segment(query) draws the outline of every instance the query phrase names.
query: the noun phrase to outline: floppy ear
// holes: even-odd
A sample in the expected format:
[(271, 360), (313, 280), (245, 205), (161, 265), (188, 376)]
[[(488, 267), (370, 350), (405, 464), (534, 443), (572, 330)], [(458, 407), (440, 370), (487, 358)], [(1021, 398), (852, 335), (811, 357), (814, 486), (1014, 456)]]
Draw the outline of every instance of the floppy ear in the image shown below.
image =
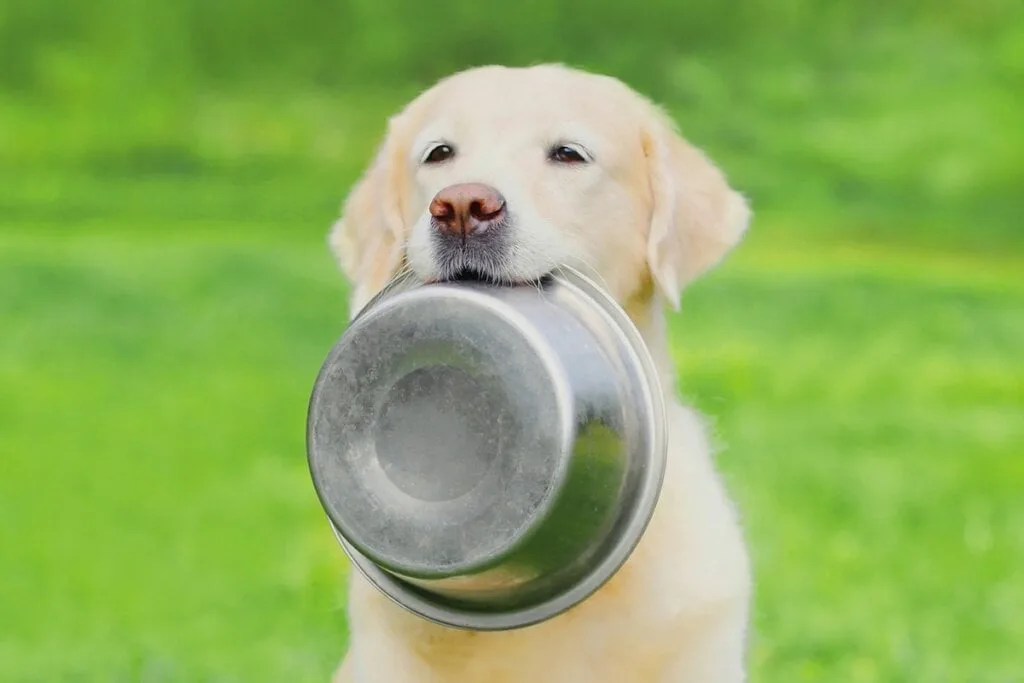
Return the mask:
[(333, 224), (329, 234), (329, 244), (352, 288), (349, 304), (350, 320), (399, 271), (403, 259), (405, 235), (402, 201), (405, 195), (406, 183), (403, 167), (403, 146), (393, 118), (388, 127), (388, 132), (370, 165), (351, 190), (343, 205), (340, 219)]
[(740, 241), (748, 226), (750, 213), (746, 200), (729, 186), (725, 176), (702, 152), (685, 141), (678, 133), (673, 122), (663, 112), (652, 107), (654, 111), (643, 141), (649, 165), (653, 207), (647, 247), (647, 262), (654, 280), (664, 296), (674, 309), (679, 310), (681, 292), (688, 284), (713, 267)]

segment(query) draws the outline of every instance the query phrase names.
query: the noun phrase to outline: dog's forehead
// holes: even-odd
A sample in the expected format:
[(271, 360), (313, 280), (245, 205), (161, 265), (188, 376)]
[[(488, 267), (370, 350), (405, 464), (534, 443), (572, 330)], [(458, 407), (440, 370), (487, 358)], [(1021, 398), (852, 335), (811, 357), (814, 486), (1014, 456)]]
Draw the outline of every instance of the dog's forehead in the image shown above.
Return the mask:
[(637, 125), (633, 104), (627, 91), (611, 80), (577, 72), (553, 69), (484, 69), (464, 73), (440, 83), (429, 91), (414, 104), (417, 144), (441, 139), (468, 142), (475, 140), (502, 140), (508, 143), (550, 141), (563, 138), (594, 142), (630, 133)]

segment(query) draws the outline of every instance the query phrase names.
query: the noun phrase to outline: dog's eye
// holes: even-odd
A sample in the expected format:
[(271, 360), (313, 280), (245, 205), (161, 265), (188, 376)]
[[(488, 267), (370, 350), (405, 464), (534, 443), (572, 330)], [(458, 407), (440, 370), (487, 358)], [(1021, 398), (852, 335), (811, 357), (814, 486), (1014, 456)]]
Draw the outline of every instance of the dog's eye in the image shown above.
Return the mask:
[(588, 160), (585, 152), (575, 146), (566, 144), (559, 144), (554, 146), (549, 150), (548, 157), (550, 161), (566, 164), (577, 164), (586, 163)]
[(435, 164), (443, 162), (453, 157), (455, 153), (453, 147), (446, 143), (442, 143), (434, 146), (427, 152), (423, 159), (423, 164)]

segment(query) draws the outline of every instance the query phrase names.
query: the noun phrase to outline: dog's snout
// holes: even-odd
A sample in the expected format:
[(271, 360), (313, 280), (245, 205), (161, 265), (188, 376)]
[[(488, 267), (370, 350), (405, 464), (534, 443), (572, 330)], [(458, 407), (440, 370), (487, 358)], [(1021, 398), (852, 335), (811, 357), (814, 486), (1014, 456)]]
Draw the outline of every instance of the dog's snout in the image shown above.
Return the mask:
[(463, 238), (485, 230), (491, 225), (503, 219), (505, 215), (505, 199), (495, 188), (479, 183), (464, 183), (443, 188), (431, 201), (429, 208), (435, 228), (442, 233)]

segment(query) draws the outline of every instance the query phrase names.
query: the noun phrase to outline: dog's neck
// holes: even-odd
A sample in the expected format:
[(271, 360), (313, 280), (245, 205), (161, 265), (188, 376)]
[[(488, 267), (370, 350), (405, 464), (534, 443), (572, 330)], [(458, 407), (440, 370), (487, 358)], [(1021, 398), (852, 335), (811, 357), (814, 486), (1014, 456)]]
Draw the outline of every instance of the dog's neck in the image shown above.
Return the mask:
[(645, 288), (625, 304), (624, 309), (638, 329), (651, 355), (656, 367), (663, 392), (668, 397), (675, 396), (677, 377), (669, 343), (667, 326), (663, 311), (664, 303), (658, 295), (650, 289)]

